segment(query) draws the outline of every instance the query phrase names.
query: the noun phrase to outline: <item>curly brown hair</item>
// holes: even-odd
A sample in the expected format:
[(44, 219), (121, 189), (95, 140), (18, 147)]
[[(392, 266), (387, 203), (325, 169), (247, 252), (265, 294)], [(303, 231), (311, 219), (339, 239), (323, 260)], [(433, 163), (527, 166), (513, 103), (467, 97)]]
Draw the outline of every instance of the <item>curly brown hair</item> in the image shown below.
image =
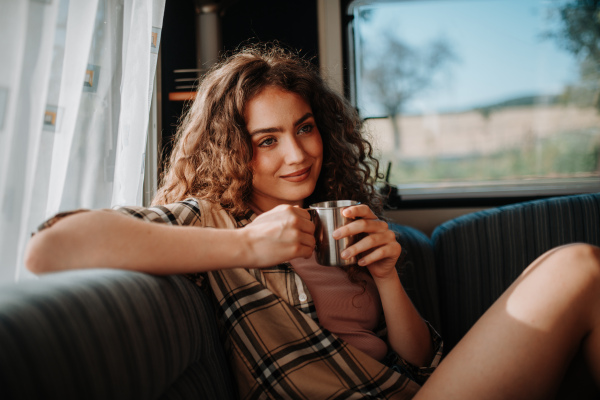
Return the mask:
[(362, 135), (362, 122), (356, 111), (347, 100), (328, 87), (311, 62), (276, 44), (270, 43), (245, 48), (227, 57), (208, 72), (199, 86), (196, 98), (185, 116), (177, 132), (175, 147), (171, 155), (169, 166), (152, 204), (166, 204), (192, 197), (201, 198), (220, 204), (233, 215), (238, 217), (246, 214), (252, 191), (252, 147), (244, 116), (246, 103), (268, 86), (275, 86), (302, 96), (310, 105), (323, 142), (323, 166), (314, 193), (305, 201), (305, 205), (326, 200), (345, 199), (356, 200), (369, 205), (378, 216), (382, 213), (382, 202), (373, 183), (379, 176), (379, 163), (373, 156), (372, 146)]

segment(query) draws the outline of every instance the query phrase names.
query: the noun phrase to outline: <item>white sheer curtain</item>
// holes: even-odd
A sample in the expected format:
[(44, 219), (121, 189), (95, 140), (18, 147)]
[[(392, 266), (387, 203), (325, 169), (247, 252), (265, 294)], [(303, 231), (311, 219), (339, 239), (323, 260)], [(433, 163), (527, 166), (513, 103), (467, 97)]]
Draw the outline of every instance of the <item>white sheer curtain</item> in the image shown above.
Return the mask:
[(143, 174), (149, 110), (161, 32), (165, 0), (0, 0), (0, 174), (0, 282), (17, 280), (33, 276), (23, 268), (23, 252), (28, 239), (39, 224), (57, 212), (79, 208), (106, 208), (119, 204), (141, 205), (142, 199)]

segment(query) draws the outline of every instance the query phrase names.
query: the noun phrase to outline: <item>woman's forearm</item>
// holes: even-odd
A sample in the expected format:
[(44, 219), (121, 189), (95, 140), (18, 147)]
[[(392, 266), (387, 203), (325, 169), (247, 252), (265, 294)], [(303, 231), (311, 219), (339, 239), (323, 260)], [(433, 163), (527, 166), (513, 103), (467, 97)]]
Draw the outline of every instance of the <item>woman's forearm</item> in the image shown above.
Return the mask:
[(433, 356), (433, 349), (429, 329), (413, 305), (402, 285), (396, 273), (388, 278), (382, 279), (374, 278), (380, 294), (388, 331), (388, 341), (392, 349), (407, 361), (419, 366), (426, 366), (431, 360)]
[(159, 274), (170, 274), (202, 271), (242, 266), (243, 260), (244, 243), (239, 230), (173, 226), (164, 224), (150, 223), (112, 212), (99, 210), (76, 214), (62, 219), (52, 226), (34, 235), (28, 244), (25, 256), (26, 267), (33, 272), (39, 273), (69, 269), (100, 268), (114, 268), (127, 269)]

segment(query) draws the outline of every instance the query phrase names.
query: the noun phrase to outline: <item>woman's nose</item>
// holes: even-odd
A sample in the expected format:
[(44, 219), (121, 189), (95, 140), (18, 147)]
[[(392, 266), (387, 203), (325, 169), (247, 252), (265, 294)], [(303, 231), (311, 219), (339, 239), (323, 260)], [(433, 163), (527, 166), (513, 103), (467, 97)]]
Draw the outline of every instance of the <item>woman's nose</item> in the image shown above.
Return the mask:
[(295, 137), (288, 141), (288, 145), (286, 147), (286, 154), (285, 159), (288, 164), (294, 164), (303, 162), (306, 156), (306, 153), (303, 147), (301, 142)]

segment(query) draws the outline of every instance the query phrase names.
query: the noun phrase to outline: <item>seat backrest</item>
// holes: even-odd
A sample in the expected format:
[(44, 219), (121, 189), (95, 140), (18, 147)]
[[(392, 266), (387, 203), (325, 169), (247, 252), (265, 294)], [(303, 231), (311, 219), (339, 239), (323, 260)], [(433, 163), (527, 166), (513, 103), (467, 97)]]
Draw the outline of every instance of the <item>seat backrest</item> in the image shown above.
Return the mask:
[(427, 320), (440, 333), (440, 315), (434, 253), (432, 244), (430, 240), (425, 234), (418, 230), (410, 227), (392, 223), (389, 223), (390, 229), (396, 233), (396, 237), (402, 248), (402, 252), (399, 261), (399, 270), (402, 283), (411, 300), (423, 318)]
[(221, 345), (212, 302), (195, 284), (181, 276), (153, 276), (136, 272), (112, 270), (86, 270), (47, 274), (38, 280), (0, 286), (0, 385), (3, 399), (32, 399), (49, 398), (72, 399), (108, 399), (205, 398), (234, 399), (235, 395), (233, 380)]
[(559, 245), (578, 242), (600, 245), (600, 193), (537, 200), (478, 212), (462, 216), (438, 226), (431, 235), (436, 257), (436, 266), (440, 299), (441, 327), (444, 334), (445, 352), (449, 351), (478, 319), (532, 261), (545, 252)]

